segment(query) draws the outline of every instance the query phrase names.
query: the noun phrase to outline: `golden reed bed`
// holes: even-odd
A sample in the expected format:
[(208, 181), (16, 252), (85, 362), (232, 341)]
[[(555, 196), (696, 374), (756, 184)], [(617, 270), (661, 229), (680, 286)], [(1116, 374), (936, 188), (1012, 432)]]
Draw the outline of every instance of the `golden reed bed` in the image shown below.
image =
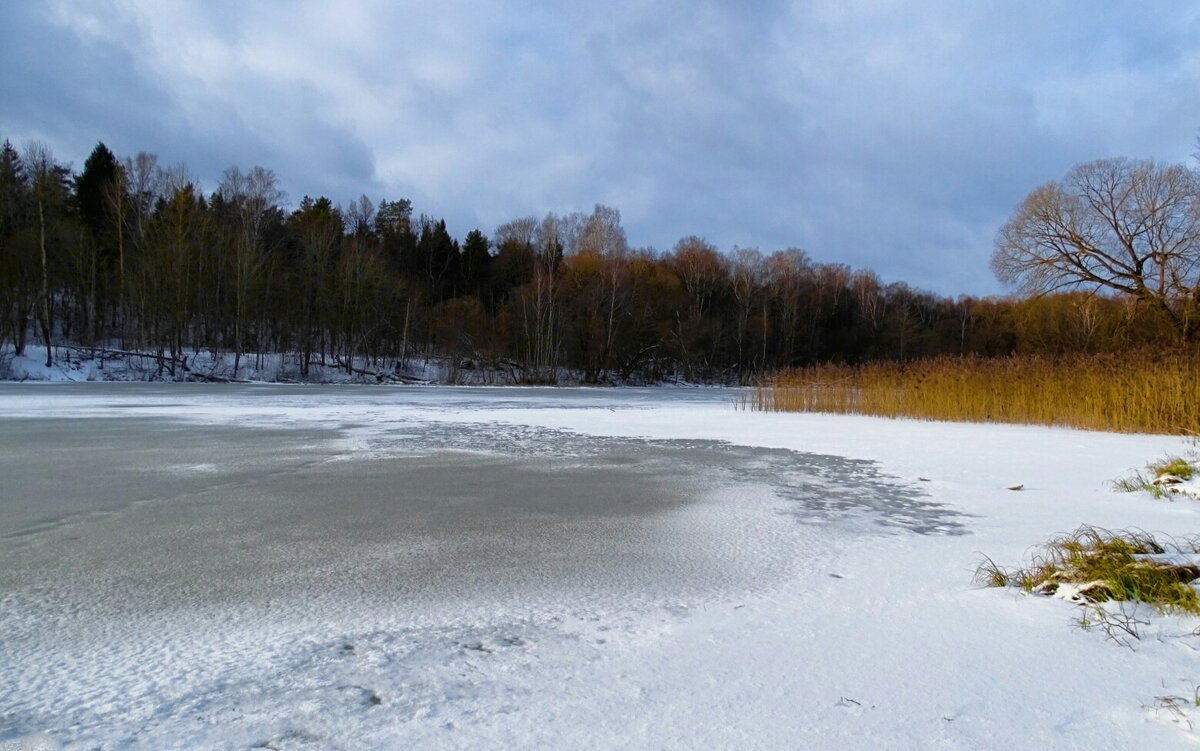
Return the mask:
[(1200, 435), (1200, 350), (1183, 353), (1125, 353), (1113, 355), (1023, 356), (990, 359), (948, 357), (904, 363), (879, 362), (859, 366), (823, 365), (785, 371), (746, 396), (744, 406), (757, 410), (826, 412), (957, 421), (1000, 422), (1055, 425), (1095, 430)]

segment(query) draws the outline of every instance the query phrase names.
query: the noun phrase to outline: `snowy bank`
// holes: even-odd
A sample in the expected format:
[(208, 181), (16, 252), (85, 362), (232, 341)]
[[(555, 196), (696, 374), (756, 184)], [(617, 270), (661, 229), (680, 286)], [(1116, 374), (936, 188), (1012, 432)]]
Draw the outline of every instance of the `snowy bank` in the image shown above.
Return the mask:
[[(29, 344), (19, 357), (10, 344), (0, 348), (0, 381), (71, 382), (206, 382), (352, 384), (423, 384), (493, 386), (552, 381), (557, 385), (582, 385), (583, 373), (563, 368), (538, 376), (525, 372), (517, 362), (488, 363), (474, 358), (417, 354), (401, 360), (354, 358), (349, 363), (339, 358), (312, 357), (305, 373), (299, 353), (245, 353), (237, 363), (232, 352), (189, 351), (175, 359), (163, 352), (71, 345), (55, 346), (52, 365), (46, 366), (46, 347)], [(622, 379), (611, 373), (602, 385), (648, 385), (638, 378)], [(676, 376), (655, 383), (679, 385), (696, 385)]]

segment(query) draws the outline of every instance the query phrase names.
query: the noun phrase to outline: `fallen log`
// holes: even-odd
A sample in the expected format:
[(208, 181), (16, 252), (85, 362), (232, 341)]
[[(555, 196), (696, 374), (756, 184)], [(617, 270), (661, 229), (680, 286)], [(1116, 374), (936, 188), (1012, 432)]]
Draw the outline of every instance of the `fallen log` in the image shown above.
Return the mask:
[(378, 383), (387, 380), (393, 382), (415, 382), (416, 379), (408, 379), (404, 376), (391, 374), (381, 371), (370, 371), (362, 368), (358, 368), (346, 363), (342, 358), (336, 356), (335, 361), (337, 368), (354, 374), (366, 376), (375, 378)]
[(61, 349), (65, 349), (89, 355), (93, 357), (107, 358), (130, 357), (154, 360), (162, 368), (170, 368), (173, 373), (176, 367), (181, 369), (186, 373), (190, 371), (186, 358), (175, 358), (170, 355), (91, 346), (69, 345), (55, 345)]

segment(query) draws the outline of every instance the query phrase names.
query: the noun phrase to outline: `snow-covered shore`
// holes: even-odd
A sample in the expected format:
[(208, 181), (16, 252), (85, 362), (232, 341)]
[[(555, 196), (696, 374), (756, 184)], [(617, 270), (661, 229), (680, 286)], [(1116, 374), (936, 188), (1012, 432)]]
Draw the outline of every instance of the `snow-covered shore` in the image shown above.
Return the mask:
[[(188, 351), (177, 359), (151, 350), (126, 351), (117, 348), (70, 346), (56, 346), (51, 366), (46, 366), (46, 347), (39, 345), (28, 345), (19, 357), (11, 345), (0, 346), (0, 381), (69, 383), (90, 382), (210, 382), (344, 384), (419, 384), (495, 386), (552, 380), (559, 385), (578, 385), (584, 380), (581, 372), (560, 368), (539, 377), (523, 371), (517, 363), (489, 363), (473, 358), (416, 354), (401, 361), (391, 357), (376, 361), (358, 357), (348, 364), (336, 358), (313, 357), (306, 372), (302, 371), (300, 353), (245, 353), (238, 362), (231, 351)], [(612, 385), (645, 385), (635, 375), (625, 381), (610, 372), (605, 380)], [(677, 377), (666, 380), (672, 383), (681, 383)]]
[(501, 385), (513, 382), (513, 373), (502, 370), (478, 368), (474, 362), (454, 358), (414, 357), (399, 365), (394, 359), (383, 363), (355, 360), (348, 369), (345, 363), (332, 359), (314, 358), (307, 373), (302, 373), (300, 355), (296, 353), (247, 353), (237, 362), (232, 352), (190, 351), (176, 360), (165, 354), (152, 351), (127, 351), (113, 348), (70, 346), (56, 347), (52, 365), (46, 366), (46, 347), (30, 344), (19, 357), (10, 345), (0, 349), (0, 381), (72, 383), (77, 382), (221, 382), (351, 384), (398, 383), (460, 383), (466, 385)]
[(1194, 691), (1200, 683), (1200, 643), (1194, 618), (1154, 616), (1130, 650), (1077, 626), (1078, 608), (1067, 602), (972, 586), (972, 572), (982, 555), (1013, 564), (1034, 544), (1084, 523), (1181, 535), (1197, 531), (1200, 503), (1113, 492), (1108, 482), (1153, 458), (1186, 449), (1179, 439), (1016, 426), (947, 424), (840, 416), (749, 413), (735, 409), (733, 391), (389, 388), (173, 384), (69, 384), (50, 388), (1, 384), (0, 601), (0, 738), (84, 748), (364, 748), (421, 747), (758, 748), (1192, 748), (1197, 741)]

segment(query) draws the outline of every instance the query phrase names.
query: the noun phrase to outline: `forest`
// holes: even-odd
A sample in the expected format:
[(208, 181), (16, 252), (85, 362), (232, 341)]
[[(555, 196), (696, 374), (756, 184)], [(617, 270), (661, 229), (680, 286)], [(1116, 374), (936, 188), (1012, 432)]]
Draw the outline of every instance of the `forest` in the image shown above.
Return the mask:
[(555, 383), (567, 372), (587, 383), (652, 382), (670, 378), (723, 383), (748, 382), (783, 369), (826, 363), (901, 362), (939, 356), (1112, 353), (1194, 339), (1187, 271), (1172, 289), (1164, 252), (1151, 249), (1149, 263), (1137, 266), (1138, 286), (1086, 265), (1096, 254), (1066, 248), (1058, 274), (1028, 252), (1046, 237), (1036, 233), (1052, 195), (1035, 190), (1000, 233), (994, 265), (1002, 279), (1018, 282), (1027, 295), (945, 298), (899, 282), (885, 283), (871, 270), (815, 261), (800, 249), (719, 248), (698, 236), (683, 237), (668, 251), (630, 246), (617, 209), (597, 204), (592, 212), (517, 217), (488, 232), (478, 228), (454, 238), (441, 218), (415, 211), (408, 198), (359, 199), (344, 208), (321, 196), (289, 205), (274, 172), (262, 167), (227, 169), (215, 191), (205, 194), (184, 166), (163, 166), (152, 153), (119, 158), (100, 143), (78, 172), (58, 161), (46, 145), (35, 142), (18, 149), (6, 140), (0, 155), (0, 349), (22, 354), (29, 344), (73, 344), (162, 353), (174, 360), (202, 350), (231, 352), (237, 362), (266, 353), (295, 353), (304, 372), (311, 363), (393, 370), (416, 356), (448, 357), (462, 367), (507, 369), (519, 383)]

